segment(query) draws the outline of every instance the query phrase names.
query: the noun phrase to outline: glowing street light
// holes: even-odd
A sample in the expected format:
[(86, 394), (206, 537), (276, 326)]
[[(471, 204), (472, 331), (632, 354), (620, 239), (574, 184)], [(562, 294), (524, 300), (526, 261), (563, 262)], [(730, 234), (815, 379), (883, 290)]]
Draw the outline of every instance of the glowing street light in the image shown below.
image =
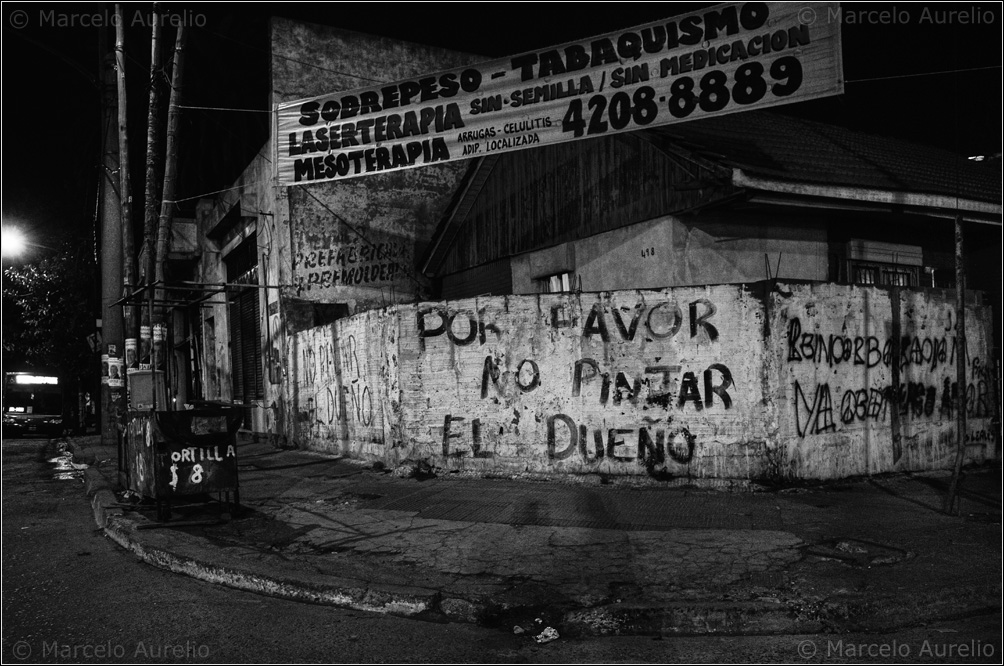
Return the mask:
[(24, 235), (20, 230), (13, 227), (2, 227), (2, 256), (7, 257), (17, 257), (23, 254), (27, 248), (27, 242)]

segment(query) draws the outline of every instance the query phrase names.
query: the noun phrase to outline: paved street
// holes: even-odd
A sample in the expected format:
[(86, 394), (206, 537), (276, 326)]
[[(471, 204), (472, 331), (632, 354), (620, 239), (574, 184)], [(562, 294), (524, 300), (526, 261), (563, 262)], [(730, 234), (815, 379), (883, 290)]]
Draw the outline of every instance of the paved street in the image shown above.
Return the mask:
[[(950, 617), (878, 633), (856, 631), (764, 636), (677, 636), (663, 635), (601, 636), (563, 634), (552, 642), (537, 644), (529, 633), (515, 634), (510, 626), (484, 626), (425, 615), (425, 620), (284, 600), (212, 584), (152, 567), (113, 543), (96, 528), (81, 479), (86, 470), (78, 469), (43, 440), (7, 440), (3, 446), (4, 502), (4, 663), (201, 662), (287, 662), (640, 663), (788, 662), (793, 663), (1000, 662), (1000, 608), (968, 617)], [(262, 522), (267, 498), (253, 493), (251, 456), (245, 478), (249, 504), (258, 508), (250, 517), (216, 528), (216, 548), (232, 547), (235, 530)], [(279, 477), (273, 468), (272, 503), (308, 505), (307, 497), (290, 502), (293, 474), (314, 477), (335, 461), (319, 462), (313, 456), (310, 474), (301, 466), (287, 468), (289, 476)], [(382, 500), (344, 487), (342, 495), (326, 494), (327, 505), (340, 497), (347, 524), (364, 503)], [(302, 563), (309, 542), (293, 537), (277, 548), (292, 566)], [(979, 523), (987, 540), (975, 539), (959, 544), (970, 549), (986, 549), (996, 529), (999, 561), (999, 524)], [(401, 487), (421, 488), (412, 508), (434, 507), (426, 486), (399, 479)], [(192, 536), (180, 530), (154, 529), (145, 534)], [(617, 546), (638, 554), (644, 551), (623, 537)], [(665, 529), (639, 532), (643, 535), (685, 534)], [(457, 532), (441, 547), (459, 549)], [(690, 535), (691, 542), (704, 539), (699, 528)], [(555, 529), (539, 525), (520, 528), (524, 531)], [(554, 565), (537, 570), (539, 575), (562, 568)], [(626, 557), (624, 575), (630, 578), (631, 557)], [(360, 485), (359, 474), (341, 478)], [(340, 545), (367, 543), (366, 536)], [(488, 534), (493, 523), (476, 523)], [(470, 562), (477, 562), (477, 553), (470, 551)], [(505, 548), (498, 539), (491, 548)], [(316, 514), (312, 524), (324, 523)], [(439, 530), (452, 527), (444, 520)]]
[(212, 585), (145, 565), (110, 541), (95, 525), (79, 473), (56, 472), (54, 464), (43, 462), (56, 455), (53, 447), (38, 439), (3, 441), (3, 663), (228, 663), (451, 661), (509, 660), (518, 658), (523, 642), (508, 634), (463, 624), (432, 624), (389, 616), (286, 601)]

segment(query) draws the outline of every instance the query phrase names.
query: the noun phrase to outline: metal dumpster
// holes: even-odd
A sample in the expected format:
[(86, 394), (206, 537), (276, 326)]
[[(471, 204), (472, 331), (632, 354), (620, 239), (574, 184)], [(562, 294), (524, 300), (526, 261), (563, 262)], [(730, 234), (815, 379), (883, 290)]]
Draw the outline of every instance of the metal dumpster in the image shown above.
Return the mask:
[(242, 410), (235, 408), (216, 408), (176, 411), (130, 411), (127, 416), (124, 453), (127, 487), (142, 496), (157, 501), (159, 519), (163, 520), (169, 515), (171, 503), (181, 497), (225, 492), (233, 494), (233, 502), (239, 505), (239, 490), (236, 447), (236, 433), (243, 419)]

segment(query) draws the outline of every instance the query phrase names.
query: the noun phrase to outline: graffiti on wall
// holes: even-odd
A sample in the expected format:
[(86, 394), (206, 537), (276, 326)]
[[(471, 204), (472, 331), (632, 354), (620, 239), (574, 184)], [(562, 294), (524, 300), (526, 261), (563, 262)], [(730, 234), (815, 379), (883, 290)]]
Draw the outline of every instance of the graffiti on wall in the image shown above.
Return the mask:
[[(849, 336), (845, 334), (828, 334), (803, 332), (800, 318), (794, 317), (789, 321), (787, 337), (787, 362), (804, 362), (831, 367), (847, 364), (864, 367), (870, 369), (881, 365), (889, 367), (893, 359), (893, 340), (889, 338), (883, 340), (876, 336)], [(933, 372), (941, 366), (954, 364), (956, 352), (956, 336), (925, 337), (905, 335), (899, 340), (898, 367), (903, 368), (913, 365), (926, 368)]]
[(388, 240), (380, 242), (370, 242), (357, 238), (350, 238), (335, 244), (319, 247), (306, 247), (294, 256), (294, 284), (297, 296), (305, 296), (308, 292), (340, 287), (378, 286), (399, 281), (405, 277), (403, 266), (408, 266), (412, 263), (410, 246), (402, 240)]
[[(303, 397), (298, 420), (308, 436), (319, 438), (337, 438), (333, 428), (340, 426), (369, 428), (375, 425), (376, 412), (373, 395), (364, 367), (365, 357), (355, 334), (348, 334), (340, 337), (338, 343), (328, 336), (300, 348), (300, 384)], [(325, 332), (333, 331), (333, 327), (326, 327)]]
[[(702, 297), (680, 305), (673, 300), (619, 307), (597, 302), (581, 313), (568, 302), (557, 303), (546, 310), (545, 328), (566, 333), (579, 342), (580, 356), (558, 368), (538, 357), (515, 355), (511, 345), (503, 344), (508, 333), (485, 309), (469, 310), (437, 306), (416, 311), (416, 328), (420, 350), (425, 351), (434, 343), (459, 348), (490, 346), (470, 378), (469, 393), (490, 405), (496, 405), (504, 425), (489, 429), (486, 422), (494, 419), (490, 408), (479, 407), (477, 418), (447, 414), (442, 425), (442, 456), (449, 457), (495, 458), (498, 437), (486, 437), (486, 432), (520, 431), (521, 407), (531, 408), (542, 427), (533, 431), (544, 441), (536, 442), (550, 461), (563, 461), (577, 454), (582, 464), (639, 462), (649, 469), (671, 463), (686, 465), (693, 459), (698, 437), (676, 420), (704, 412), (720, 414), (733, 407), (735, 387), (732, 372), (726, 363), (715, 361), (697, 366), (665, 362), (680, 345), (706, 345), (721, 338), (714, 318), (717, 309), (711, 301)], [(648, 346), (642, 355), (636, 345), (621, 355), (620, 363), (629, 367), (616, 367), (607, 354), (587, 355), (590, 348), (600, 350), (644, 340)], [(559, 401), (579, 406), (579, 410), (547, 410), (540, 403), (553, 401), (557, 390)], [(534, 400), (546, 380), (549, 384), (549, 395)], [(558, 389), (553, 384), (567, 378), (571, 379)], [(646, 359), (643, 354), (659, 354)]]
[[(621, 341), (634, 341), (639, 332), (640, 324), (644, 321), (643, 334), (657, 340), (672, 338), (679, 333), (684, 322), (684, 315), (676, 302), (660, 302), (653, 305), (636, 304), (627, 318), (620, 308), (614, 308), (598, 303), (592, 305), (579, 331), (583, 338), (597, 337), (604, 342), (611, 342), (610, 330), (615, 330)], [(503, 331), (487, 318), (486, 310), (457, 310), (440, 306), (423, 308), (417, 311), (417, 329), (423, 349), (427, 338), (446, 335), (452, 344), (465, 346), (476, 343), (483, 345), (489, 341), (488, 332), (500, 339)], [(718, 339), (718, 330), (710, 321), (717, 309), (709, 300), (701, 298), (689, 303), (689, 337), (694, 338), (701, 336), (708, 342)], [(550, 308), (550, 326), (555, 329), (578, 328), (580, 319), (569, 314), (570, 305), (557, 303)]]
[[(804, 330), (800, 317), (788, 320), (784, 358), (795, 376), (792, 387), (796, 434), (800, 438), (839, 432), (847, 429), (921, 421), (953, 421), (960, 389), (955, 377), (958, 342), (951, 323), (938, 335), (892, 335), (892, 325), (882, 325), (891, 335), (854, 335)], [(967, 351), (966, 367), (969, 379), (964, 397), (967, 416), (971, 418), (991, 417), (990, 375), (982, 358)], [(900, 438), (893, 436), (893, 463), (898, 462), (903, 453)], [(823, 374), (829, 379), (815, 380), (816, 369), (832, 370)], [(808, 379), (800, 368), (812, 371), (813, 377)], [(953, 312), (947, 312), (947, 322), (955, 319)]]

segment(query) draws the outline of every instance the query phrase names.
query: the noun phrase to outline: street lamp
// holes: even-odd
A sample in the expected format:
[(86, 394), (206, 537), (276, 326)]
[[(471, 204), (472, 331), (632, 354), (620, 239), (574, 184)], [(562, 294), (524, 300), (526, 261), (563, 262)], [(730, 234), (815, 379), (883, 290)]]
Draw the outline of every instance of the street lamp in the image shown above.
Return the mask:
[(23, 254), (27, 247), (27, 242), (23, 233), (17, 228), (4, 226), (2, 229), (2, 257), (17, 257)]

